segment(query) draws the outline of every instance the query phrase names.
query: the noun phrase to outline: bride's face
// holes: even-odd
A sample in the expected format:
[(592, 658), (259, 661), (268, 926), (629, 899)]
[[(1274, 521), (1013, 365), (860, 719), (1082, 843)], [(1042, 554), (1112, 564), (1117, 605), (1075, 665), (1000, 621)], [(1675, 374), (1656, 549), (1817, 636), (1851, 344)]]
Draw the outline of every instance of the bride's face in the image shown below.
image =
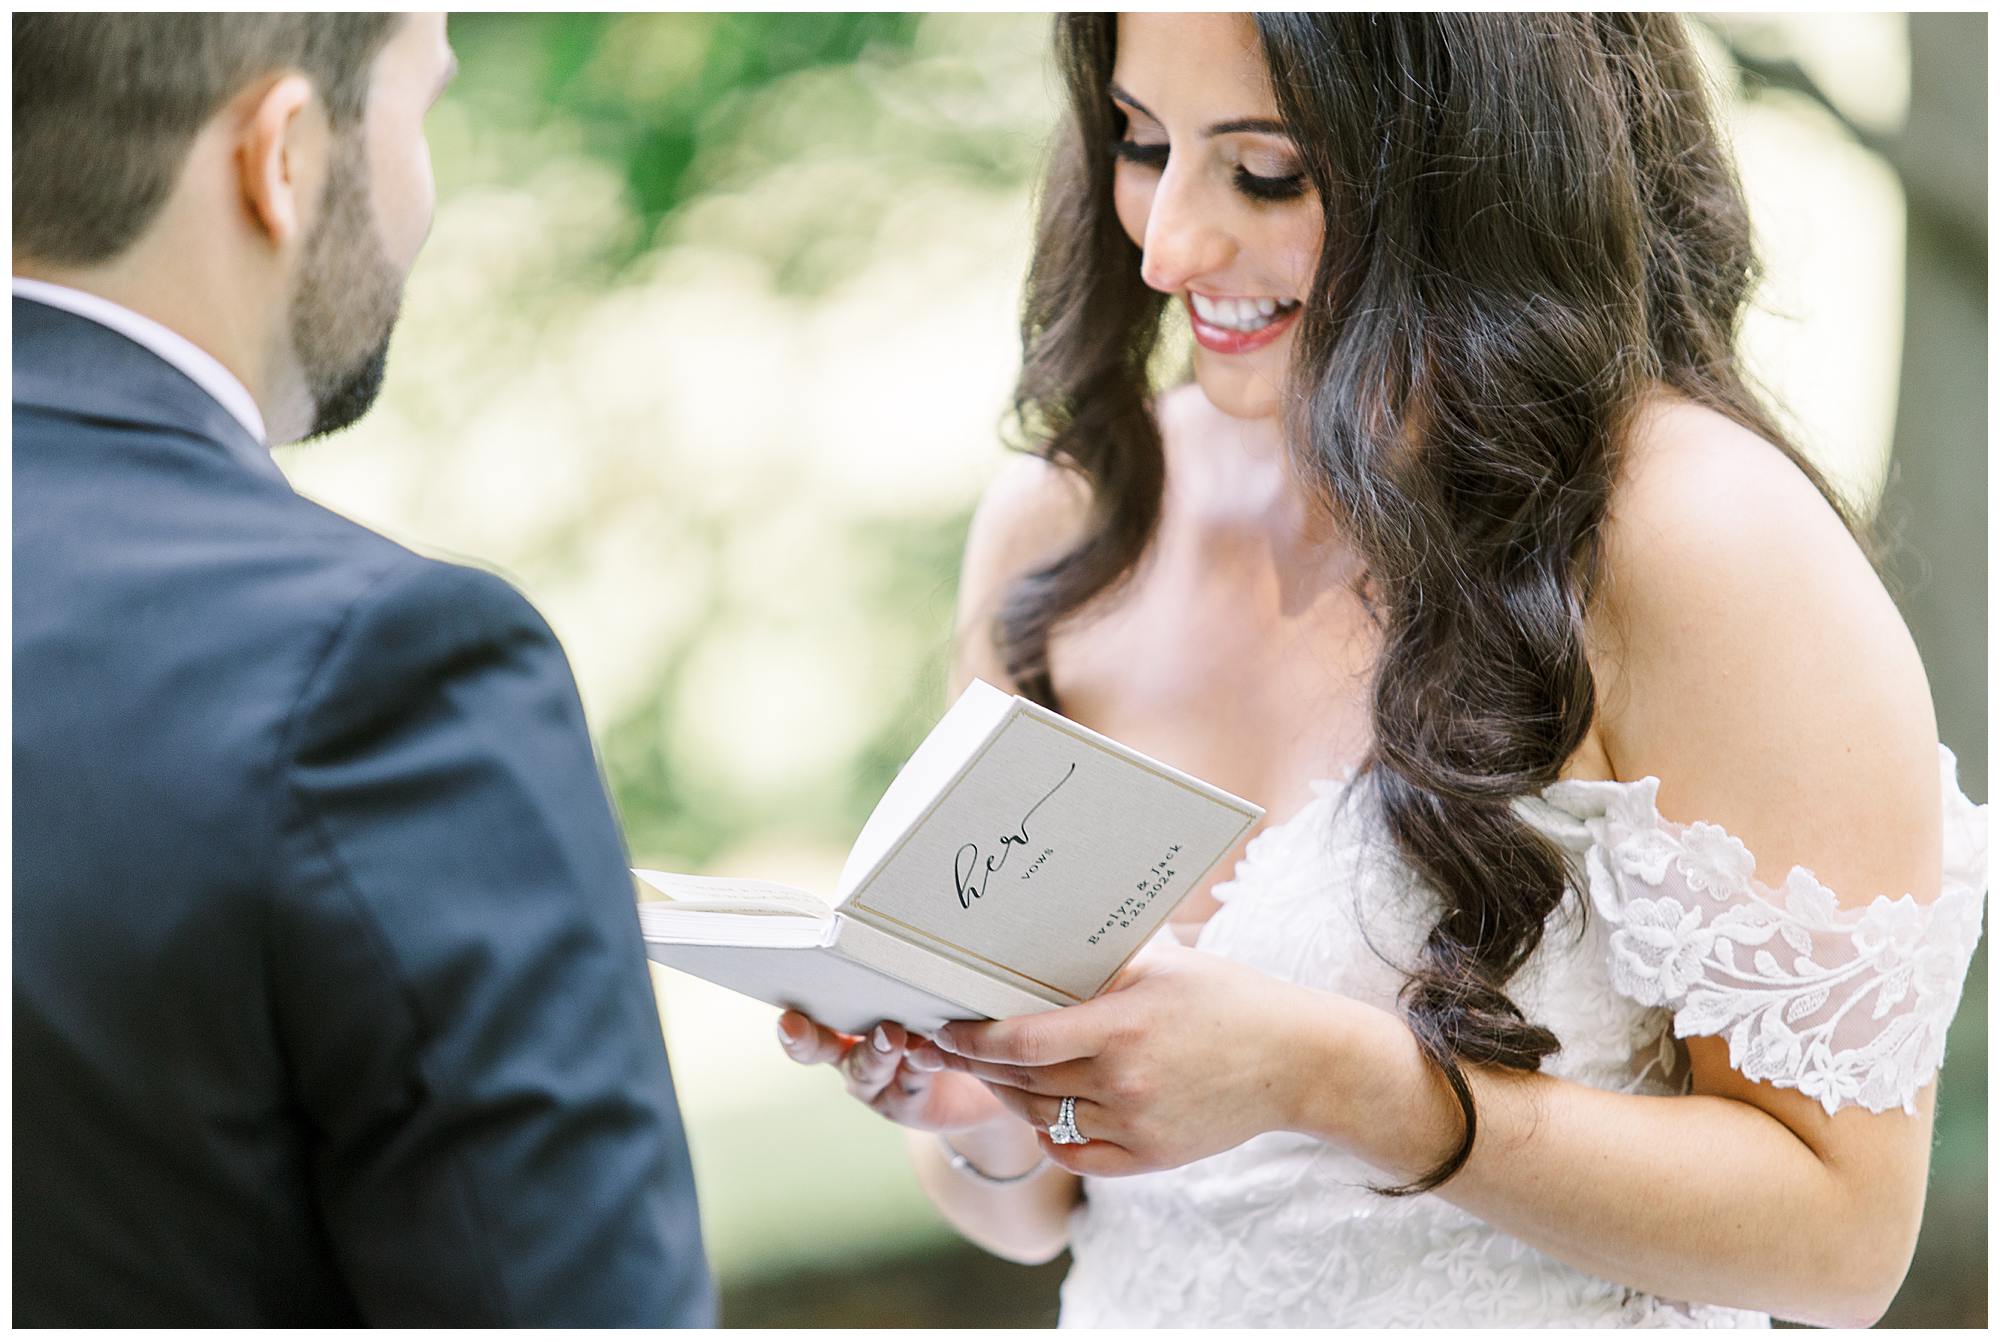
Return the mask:
[(1117, 19), (1116, 54), (1110, 96), (1127, 123), (1115, 171), (1115, 207), (1124, 228), (1143, 252), (1142, 277), (1148, 285), (1177, 299), (1189, 318), (1195, 342), (1194, 373), (1205, 395), (1221, 411), (1244, 419), (1274, 415), (1291, 354), (1301, 302), (1307, 294), (1322, 240), (1322, 207), (1282, 126), (1253, 22), (1242, 14), (1122, 14)]

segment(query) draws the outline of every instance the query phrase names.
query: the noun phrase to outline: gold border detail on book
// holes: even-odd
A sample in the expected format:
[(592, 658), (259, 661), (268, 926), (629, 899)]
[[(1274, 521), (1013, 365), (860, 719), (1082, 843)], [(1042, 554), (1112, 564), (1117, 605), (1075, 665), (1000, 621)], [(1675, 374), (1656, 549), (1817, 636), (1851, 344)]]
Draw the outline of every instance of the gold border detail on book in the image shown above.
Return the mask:
[[(1003, 716), (986, 740), (856, 889), (835, 911), (855, 909), (883, 922), (889, 923), (966, 957), (1053, 992), (1074, 1003), (1090, 999), (1024, 973), (1011, 966), (915, 926), (861, 902), (875, 882), (890, 867), (966, 777), (1018, 721), (1026, 720), (1053, 730), (1197, 796), (1246, 820), (1215, 860), (1219, 860), (1264, 813), (1263, 809), (1208, 784), (1196, 784), (1174, 769), (1079, 726), (1016, 695), (1011, 711)], [(1099, 992), (1144, 943), (1142, 939), (1097, 987)], [(1212, 860), (1202, 873), (1214, 868)]]

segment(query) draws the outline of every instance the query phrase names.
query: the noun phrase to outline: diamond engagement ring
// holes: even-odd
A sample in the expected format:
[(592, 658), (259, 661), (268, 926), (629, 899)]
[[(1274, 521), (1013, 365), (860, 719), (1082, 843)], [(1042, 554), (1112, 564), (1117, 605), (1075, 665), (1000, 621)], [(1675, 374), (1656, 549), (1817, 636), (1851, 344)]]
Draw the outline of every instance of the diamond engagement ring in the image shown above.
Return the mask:
[(1047, 1131), (1050, 1138), (1056, 1144), (1085, 1144), (1090, 1140), (1080, 1132), (1075, 1123), (1075, 1096), (1066, 1096), (1061, 1099), (1057, 1120), (1048, 1126)]

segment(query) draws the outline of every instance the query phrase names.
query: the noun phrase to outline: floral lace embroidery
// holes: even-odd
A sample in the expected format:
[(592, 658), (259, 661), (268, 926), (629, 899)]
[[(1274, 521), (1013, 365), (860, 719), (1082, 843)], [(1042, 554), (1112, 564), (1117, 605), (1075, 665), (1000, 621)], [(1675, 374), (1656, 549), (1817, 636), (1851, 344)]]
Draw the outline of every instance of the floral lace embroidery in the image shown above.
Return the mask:
[[(1088, 1199), (1071, 1219), (1072, 1270), (1063, 1287), (1063, 1326), (1519, 1326), (1768, 1327), (1766, 1314), (1659, 1299), (1571, 1268), (1431, 1194), (1394, 1200), (1366, 1190), (1386, 1177), (1334, 1148), (1294, 1133), (1266, 1133), (1233, 1150), (1170, 1171), (1086, 1182)], [(1217, 895), (1223, 907), (1203, 927), (1199, 947), (1291, 981), (1342, 993), (1392, 1010), (1408, 963), (1436, 915), (1436, 899), (1399, 855), (1369, 794), (1345, 778), (1314, 784), (1315, 799), (1295, 816), (1262, 832)], [(1564, 1044), (1546, 1069), (1583, 1083), (1635, 1093), (1678, 1094), (1681, 1076), (1664, 1074), (1676, 1049), (1666, 1010), (1640, 1007), (1610, 987), (1603, 920), (1591, 919), (1581, 939), (1560, 930), (1546, 938), (1516, 997), (1530, 1017), (1556, 1031)]]
[(1616, 990), (1641, 1005), (1670, 1008), (1675, 1036), (1728, 1035), (1730, 1064), (1748, 1078), (1798, 1090), (1832, 1113), (1853, 1102), (1880, 1113), (1893, 1105), (1913, 1114), (1916, 1094), (1937, 1072), (1980, 930), (1986, 884), (1986, 807), (1972, 804), (1957, 787), (1955, 757), (1940, 745), (1945, 815), (1942, 892), (1928, 903), (1877, 896), (1866, 908), (1845, 909), (1809, 869), (1795, 866), (1776, 890), (1756, 882), (1750, 850), (1716, 824), (1667, 822), (1656, 810), (1657, 778), (1630, 783), (1564, 782), (1521, 804), (1523, 814), (1582, 857), (1593, 909), (1612, 924), (1609, 970)]

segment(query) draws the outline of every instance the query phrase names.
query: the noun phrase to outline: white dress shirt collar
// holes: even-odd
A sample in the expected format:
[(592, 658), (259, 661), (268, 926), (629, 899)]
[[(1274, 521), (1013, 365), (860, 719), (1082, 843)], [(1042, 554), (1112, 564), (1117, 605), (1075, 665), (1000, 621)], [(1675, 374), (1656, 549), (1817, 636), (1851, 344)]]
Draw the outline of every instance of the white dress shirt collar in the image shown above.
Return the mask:
[(230, 413), (259, 444), (267, 444), (266, 427), (258, 406), (246, 388), (222, 363), (181, 335), (158, 322), (94, 294), (40, 280), (15, 276), (12, 282), (13, 295), (55, 307), (103, 325), (143, 346), (185, 375)]

